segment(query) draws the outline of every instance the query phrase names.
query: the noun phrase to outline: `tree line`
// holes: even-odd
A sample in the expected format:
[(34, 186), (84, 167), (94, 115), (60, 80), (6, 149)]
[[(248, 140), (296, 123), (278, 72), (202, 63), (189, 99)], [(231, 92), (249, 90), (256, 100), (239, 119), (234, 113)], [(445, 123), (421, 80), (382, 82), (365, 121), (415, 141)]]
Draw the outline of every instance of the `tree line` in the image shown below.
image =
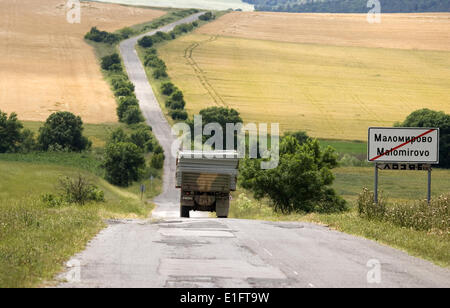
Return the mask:
[[(367, 7), (368, 0), (243, 0), (243, 1), (254, 5), (257, 11), (297, 12), (316, 12), (339, 13), (367, 13), (371, 9)], [(450, 0), (380, 0), (382, 13), (399, 13), (422, 12), (450, 12)]]

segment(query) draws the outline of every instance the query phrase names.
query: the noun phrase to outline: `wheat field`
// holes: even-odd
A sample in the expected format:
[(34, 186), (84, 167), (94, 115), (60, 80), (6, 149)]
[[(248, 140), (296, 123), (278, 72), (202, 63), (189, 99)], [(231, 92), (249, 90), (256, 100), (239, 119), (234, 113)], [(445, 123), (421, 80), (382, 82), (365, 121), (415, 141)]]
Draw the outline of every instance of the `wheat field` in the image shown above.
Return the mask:
[[(450, 41), (436, 42), (435, 50), (426, 50), (403, 48), (393, 48), (389, 45), (396, 40), (389, 40), (388, 48), (364, 47), (365, 43), (356, 39), (350, 44), (337, 44), (342, 38), (332, 41), (328, 30), (329, 26), (324, 26), (322, 35), (316, 34), (318, 43), (302, 42), (301, 36), (296, 43), (284, 40), (282, 35), (278, 41), (274, 32), (277, 27), (265, 26), (271, 38), (260, 39), (261, 27), (255, 32), (248, 31), (248, 38), (230, 36), (226, 26), (222, 27), (227, 19), (259, 13), (235, 13), (228, 14), (191, 35), (184, 36), (161, 47), (159, 52), (168, 65), (168, 71), (175, 84), (183, 90), (186, 97), (188, 113), (192, 114), (207, 106), (226, 106), (238, 109), (245, 122), (255, 122), (280, 123), (281, 131), (305, 130), (313, 137), (349, 140), (366, 140), (368, 126), (392, 126), (394, 122), (401, 121), (412, 111), (424, 107), (450, 112), (450, 52), (443, 47)], [(427, 39), (419, 35), (416, 44), (421, 45)], [(411, 30), (420, 25), (412, 22)], [(450, 33), (449, 27), (440, 32)], [(405, 42), (410, 36), (409, 31), (405, 36)], [(275, 14), (268, 14), (272, 20)], [(298, 27), (302, 28), (300, 17)], [(348, 22), (342, 17), (341, 23)], [(277, 18), (283, 19), (284, 13)], [(232, 23), (228, 28), (234, 29)]]

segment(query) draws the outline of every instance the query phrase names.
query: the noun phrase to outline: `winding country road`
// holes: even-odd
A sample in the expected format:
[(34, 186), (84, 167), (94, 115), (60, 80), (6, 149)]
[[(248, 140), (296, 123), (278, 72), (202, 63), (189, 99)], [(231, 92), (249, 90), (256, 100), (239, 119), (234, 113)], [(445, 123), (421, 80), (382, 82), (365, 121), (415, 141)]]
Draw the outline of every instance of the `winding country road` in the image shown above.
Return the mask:
[[(170, 133), (170, 127), (163, 115), (135, 50), (137, 37), (121, 42), (120, 50), (131, 81), (135, 84), (137, 97), (145, 117), (166, 152), (163, 193), (154, 200), (157, 206), (150, 220), (126, 220), (110, 221), (108, 226), (91, 241), (85, 251), (73, 257), (71, 261), (80, 264), (80, 280), (61, 284), (60, 287), (450, 287), (450, 271), (397, 250), (372, 241), (331, 230), (327, 227), (298, 222), (272, 222), (200, 217), (188, 219), (179, 219), (179, 191), (174, 188), (175, 160), (171, 155), (171, 146), (174, 138)], [(177, 24), (194, 21), (198, 14), (162, 28), (157, 31), (169, 31)], [(377, 283), (366, 278), (371, 277), (380, 278)], [(380, 275), (369, 275), (378, 268)], [(373, 269), (372, 264), (380, 264)]]

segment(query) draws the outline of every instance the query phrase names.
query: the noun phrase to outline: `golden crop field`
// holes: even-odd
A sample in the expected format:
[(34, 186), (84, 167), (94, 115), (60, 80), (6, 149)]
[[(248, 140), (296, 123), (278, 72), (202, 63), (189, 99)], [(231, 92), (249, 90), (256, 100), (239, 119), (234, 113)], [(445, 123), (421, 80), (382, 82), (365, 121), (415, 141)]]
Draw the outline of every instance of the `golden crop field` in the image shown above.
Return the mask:
[(92, 26), (98, 26), (101, 30), (113, 31), (123, 27), (145, 22), (165, 14), (163, 11), (128, 7), (118, 5), (82, 2), (80, 24), (67, 23), (65, 6), (67, 1), (61, 0), (24, 0), (18, 1), (0, 0), (0, 109), (4, 112), (17, 112), (21, 120), (43, 121), (53, 112), (59, 110), (71, 111), (81, 116), (84, 121), (90, 123), (117, 122), (116, 103), (109, 87), (102, 75), (93, 49), (82, 39)]
[[(423, 107), (450, 112), (450, 27), (443, 28), (431, 37), (426, 35), (427, 24), (422, 19), (409, 17), (405, 14), (398, 15), (399, 21), (388, 21), (384, 31), (387, 36), (374, 45), (364, 39), (364, 33), (374, 35), (374, 31), (365, 20), (365, 15), (356, 15), (248, 13), (231, 13), (199, 29), (196, 33), (182, 37), (161, 47), (160, 54), (167, 64), (170, 77), (185, 93), (188, 113), (192, 114), (207, 106), (219, 105), (232, 107), (239, 111), (246, 122), (279, 122), (281, 130), (305, 130), (313, 137), (354, 140), (366, 140), (368, 126), (391, 126), (394, 122), (403, 120), (410, 112)], [(450, 14), (436, 14), (439, 22), (450, 24)], [(314, 19), (314, 31), (306, 40), (303, 34)], [(259, 16), (259, 23), (246, 22), (254, 15)], [(346, 27), (355, 34), (353, 40), (345, 31)], [(338, 31), (330, 31), (332, 23), (336, 24)], [(382, 27), (384, 22), (393, 16), (383, 17)], [(417, 34), (417, 40), (412, 39), (411, 33)], [(419, 50), (420, 46), (427, 46), (426, 50)], [(316, 18), (323, 19), (323, 29), (321, 23)], [(262, 22), (267, 15), (267, 23)], [(313, 15), (309, 19), (304, 15)]]

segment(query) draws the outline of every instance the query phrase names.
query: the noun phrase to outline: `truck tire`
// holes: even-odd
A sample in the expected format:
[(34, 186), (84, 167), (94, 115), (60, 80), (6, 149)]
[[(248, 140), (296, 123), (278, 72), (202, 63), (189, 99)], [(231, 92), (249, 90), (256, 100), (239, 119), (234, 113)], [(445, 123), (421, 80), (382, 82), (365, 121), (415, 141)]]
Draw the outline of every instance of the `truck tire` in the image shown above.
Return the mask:
[(218, 218), (228, 218), (228, 216), (218, 216)]
[(188, 206), (181, 206), (180, 209), (180, 216), (183, 218), (188, 218), (190, 217), (189, 213), (190, 211), (190, 207)]

